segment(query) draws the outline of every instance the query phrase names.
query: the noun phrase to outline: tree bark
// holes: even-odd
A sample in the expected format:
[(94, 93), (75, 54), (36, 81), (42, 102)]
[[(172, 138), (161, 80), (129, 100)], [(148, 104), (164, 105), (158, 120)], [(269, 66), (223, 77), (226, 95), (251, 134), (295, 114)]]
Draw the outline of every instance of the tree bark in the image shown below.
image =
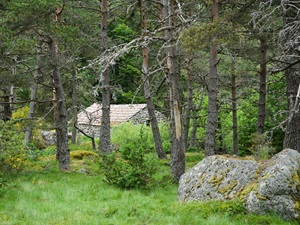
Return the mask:
[(192, 148), (195, 146), (196, 134), (198, 125), (197, 122), (197, 112), (201, 109), (203, 101), (204, 96), (204, 92), (202, 89), (202, 92), (200, 100), (197, 106), (195, 108), (195, 104), (193, 102), (193, 108), (192, 125), (193, 123), (192, 128), (190, 140), (189, 147)]
[(28, 144), (31, 142), (32, 132), (33, 127), (32, 124), (34, 116), (35, 110), (35, 102), (37, 97), (38, 85), (38, 78), (40, 74), (41, 56), (40, 49), (37, 50), (36, 60), (35, 69), (33, 77), (33, 82), (31, 85), (31, 89), (30, 104), (29, 109), (28, 118), (30, 122), (29, 126), (26, 128), (25, 137), (25, 143)]
[(143, 42), (142, 45), (143, 62), (142, 67), (142, 74), (144, 85), (144, 94), (146, 99), (147, 107), (148, 112), (152, 130), (152, 132), (155, 144), (157, 154), (160, 159), (167, 158), (166, 154), (163, 149), (159, 128), (157, 120), (155, 113), (155, 109), (151, 96), (150, 83), (148, 77), (149, 76), (148, 69), (148, 65), (149, 61), (148, 54), (147, 31), (146, 33), (147, 27), (147, 22), (145, 12), (145, 8), (146, 8), (143, 0), (141, 0), (140, 5), (141, 20), (142, 30), (141, 38)]
[[(217, 65), (218, 61), (217, 56), (217, 47), (216, 38), (212, 38), (210, 45), (210, 65), (209, 82), (208, 93), (209, 97), (208, 104), (208, 111), (207, 120), (206, 133), (205, 148), (205, 152), (206, 156), (214, 155), (215, 153), (216, 139), (216, 131), (218, 124), (217, 102), (218, 84), (218, 80)], [(217, 0), (213, 0), (211, 11), (211, 15), (212, 21), (213, 23), (218, 17), (218, 2)]]
[[(76, 129), (85, 136), (91, 139), (92, 143), (92, 149), (95, 150), (96, 150), (96, 147), (94, 135), (90, 135), (86, 133), (81, 129), (77, 126), (77, 122), (76, 121), (73, 125), (75, 129)], [(80, 143), (77, 144), (80, 145)]]
[(53, 95), (56, 101), (54, 104), (54, 114), (56, 129), (56, 135), (57, 139), (56, 144), (56, 159), (59, 163), (60, 170), (64, 170), (69, 171), (70, 169), (70, 152), (68, 144), (68, 136), (67, 125), (68, 127), (67, 119), (67, 115), (66, 106), (63, 88), (59, 69), (57, 61), (57, 57), (58, 47), (54, 40), (50, 40), (49, 44), (49, 48), (51, 53), (51, 57), (53, 61), (53, 69), (52, 73), (53, 79), (53, 91), (54, 91)]
[(169, 31), (170, 31), (165, 37), (166, 41), (168, 42), (168, 46), (166, 48), (167, 62), (169, 86), (170, 104), (171, 113), (170, 114), (170, 119), (171, 149), (170, 160), (171, 172), (175, 181), (178, 182), (181, 176), (185, 170), (185, 151), (182, 136), (182, 125), (179, 100), (178, 81), (179, 80), (178, 65), (177, 63), (178, 57), (177, 47), (174, 38), (176, 17), (174, 13), (175, 13), (175, 0), (164, 0), (163, 8), (167, 8), (168, 13)]
[(236, 87), (236, 83), (235, 64), (235, 59), (233, 58), (232, 66), (231, 81), (231, 89), (232, 107), (232, 121), (233, 127), (232, 125), (233, 131), (233, 152), (235, 155), (239, 155), (238, 136), (238, 128), (237, 109), (237, 100)]
[[(109, 68), (107, 67), (101, 71), (102, 91), (102, 115), (100, 133), (100, 139), (98, 147), (99, 151), (100, 151), (105, 154), (109, 153), (111, 150), (110, 126), (110, 79)], [(107, 0), (102, 0), (101, 2), (102, 6), (101, 17), (101, 52), (105, 52), (108, 48), (107, 29), (108, 13), (108, 9)]]
[(12, 116), (12, 111), (10, 101), (10, 91), (6, 89), (4, 89), (3, 92), (3, 96), (4, 102), (7, 104), (3, 104), (3, 118), (2, 118), (5, 122), (10, 120)]
[[(77, 116), (78, 112), (77, 101), (77, 72), (75, 66), (72, 70), (72, 103), (73, 119), (77, 124)], [(77, 129), (76, 129), (74, 125), (72, 128), (72, 136), (71, 140), (72, 144), (76, 144)]]
[[(284, 141), (284, 148), (290, 148), (296, 150), (300, 153), (300, 122), (299, 101), (300, 95), (299, 91), (300, 79), (300, 63), (294, 65), (285, 71), (285, 75), (287, 86), (287, 93), (289, 112), (287, 120), (285, 136)], [(298, 30), (295, 30), (295, 27), (300, 20), (300, 15), (298, 10), (300, 6), (300, 3), (296, 1), (281, 1), (282, 12), (283, 14), (284, 25), (282, 33), (282, 49), (284, 53), (285, 61), (292, 63), (299, 59), (299, 53), (297, 49), (299, 49), (299, 40), (297, 43), (300, 33), (298, 24)]]
[(259, 90), (259, 98), (258, 113), (257, 132), (258, 133), (264, 133), (264, 129), (266, 113), (266, 89), (267, 69), (267, 42), (265, 38), (264, 37), (260, 37), (260, 72), (259, 77), (260, 75)]
[(183, 140), (184, 148), (187, 149), (188, 141), (188, 137), (190, 125), (191, 112), (193, 107), (193, 78), (191, 72), (191, 60), (188, 61), (187, 70), (187, 76), (188, 90), (187, 103), (186, 107), (184, 123), (183, 130)]

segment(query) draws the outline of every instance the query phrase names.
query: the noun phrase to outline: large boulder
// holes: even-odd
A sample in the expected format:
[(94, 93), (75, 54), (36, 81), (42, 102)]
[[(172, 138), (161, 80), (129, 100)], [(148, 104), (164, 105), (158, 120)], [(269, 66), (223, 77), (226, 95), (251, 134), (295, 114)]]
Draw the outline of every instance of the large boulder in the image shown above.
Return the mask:
[(289, 149), (285, 149), (267, 161), (259, 162), (252, 159), (245, 159), (237, 157), (221, 156), (211, 156), (204, 159), (189, 171), (183, 175), (180, 180), (178, 192), (178, 199), (181, 201), (191, 201), (195, 200), (202, 201), (213, 199), (218, 200), (223, 200), (237, 198), (241, 199), (245, 201), (245, 206), (249, 212), (258, 213), (267, 213), (272, 211), (278, 213), (283, 219), (295, 219), (299, 218), (300, 208), (300, 155), (297, 151)]

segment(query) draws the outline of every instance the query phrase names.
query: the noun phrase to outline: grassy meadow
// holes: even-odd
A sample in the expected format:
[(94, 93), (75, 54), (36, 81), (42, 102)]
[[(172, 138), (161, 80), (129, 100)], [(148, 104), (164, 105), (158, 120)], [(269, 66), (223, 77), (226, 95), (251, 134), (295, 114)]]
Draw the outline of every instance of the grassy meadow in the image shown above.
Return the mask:
[[(55, 147), (49, 147), (28, 159), (22, 172), (7, 178), (5, 182), (0, 183), (0, 225), (108, 225), (148, 224), (159, 225), (245, 225), (249, 224), (256, 225), (292, 225), (298, 223), (282, 221), (277, 215), (255, 215), (246, 213), (242, 203), (237, 201), (214, 201), (201, 203), (197, 202), (181, 203), (177, 201), (177, 191), (178, 185), (171, 182), (168, 160), (159, 161), (159, 167), (154, 177), (154, 182), (145, 189), (136, 189), (124, 190), (107, 184), (104, 180), (104, 175), (99, 165), (101, 161), (91, 148), (91, 143), (87, 140), (79, 146), (70, 144), (71, 152), (71, 172), (60, 172), (55, 158)], [(187, 169), (199, 162), (203, 157), (203, 153), (197, 152), (187, 152)]]
[[(139, 224), (174, 224), (189, 225), (196, 224), (214, 225), (271, 224), (297, 224), (285, 222), (274, 215), (270, 215), (262, 216), (245, 214), (242, 203), (233, 201), (229, 202), (181, 203), (177, 202), (177, 185), (170, 182), (160, 183), (147, 190), (123, 190), (110, 186), (103, 181), (103, 176), (98, 169), (97, 162), (87, 161), (89, 160), (72, 159), (73, 172), (59, 172), (55, 161), (51, 157), (38, 163), (41, 168), (40, 170), (36, 164), (33, 169), (10, 179), (3, 191), (1, 192), (0, 203), (0, 224), (4, 225), (14, 224), (27, 225), (54, 224), (67, 225), (88, 224), (86, 225), (101, 224), (105, 225), (114, 224), (118, 225)], [(168, 169), (167, 165), (163, 164), (160, 173), (165, 173)], [(79, 168), (83, 168), (89, 173), (80, 173)], [(190, 158), (196, 158), (194, 153)]]

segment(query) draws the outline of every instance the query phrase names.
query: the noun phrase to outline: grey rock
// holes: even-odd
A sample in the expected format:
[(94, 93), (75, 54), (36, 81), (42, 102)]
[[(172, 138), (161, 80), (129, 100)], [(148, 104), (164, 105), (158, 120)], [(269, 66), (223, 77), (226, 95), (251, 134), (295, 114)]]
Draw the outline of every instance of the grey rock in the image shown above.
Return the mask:
[(237, 198), (241, 199), (245, 201), (245, 206), (249, 212), (260, 213), (277, 212), (283, 219), (295, 219), (299, 217), (300, 193), (300, 155), (297, 151), (289, 149), (285, 149), (267, 161), (263, 162), (235, 157), (223, 156), (211, 156), (204, 159), (189, 171), (182, 176), (179, 183), (178, 196), (178, 201), (203, 201), (212, 199), (219, 200), (223, 200)]
[(56, 132), (54, 131), (40, 131), (40, 133), (43, 139), (45, 145), (48, 146), (55, 145), (56, 141)]
[(231, 199), (243, 190), (249, 182), (253, 180), (256, 173), (259, 167), (258, 163), (252, 160), (244, 160), (237, 158), (231, 158), (223, 156), (211, 156), (205, 158), (188, 172), (181, 176), (178, 194), (178, 200), (183, 201), (198, 200), (202, 201), (212, 199), (224, 200), (225, 199)]
[(90, 173), (87, 169), (83, 168), (79, 169), (76, 171), (76, 172), (84, 174), (90, 174)]
[[(40, 133), (42, 137), (43, 141), (46, 146), (51, 146), (56, 144), (56, 131), (52, 130), (54, 131), (40, 131)], [(68, 139), (70, 140), (72, 136), (72, 134), (70, 133), (68, 133)]]
[(246, 206), (248, 211), (256, 213), (265, 213), (273, 211), (278, 213), (283, 218), (289, 220), (298, 218), (300, 211), (299, 207), (300, 201), (300, 181), (299, 177), (300, 173), (300, 155), (297, 151), (289, 149), (285, 149), (266, 162), (259, 178), (257, 181), (257, 190), (251, 190), (246, 197)]

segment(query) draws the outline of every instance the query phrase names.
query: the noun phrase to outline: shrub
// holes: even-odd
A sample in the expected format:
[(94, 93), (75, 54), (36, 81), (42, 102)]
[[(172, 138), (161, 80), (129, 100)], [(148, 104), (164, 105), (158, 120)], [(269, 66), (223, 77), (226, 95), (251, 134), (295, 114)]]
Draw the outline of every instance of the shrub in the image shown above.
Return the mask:
[(0, 175), (6, 175), (17, 174), (23, 170), (25, 165), (26, 157), (26, 146), (23, 141), (15, 126), (15, 121), (11, 120), (6, 122), (0, 121)]
[(76, 159), (81, 160), (85, 157), (87, 157), (93, 160), (97, 160), (98, 158), (98, 154), (94, 152), (90, 151), (82, 150), (74, 150), (76, 151), (71, 151), (70, 154), (70, 158), (72, 159)]
[(20, 138), (24, 139), (24, 135), (26, 130), (28, 126), (32, 127), (32, 136), (31, 140), (32, 144), (35, 148), (42, 149), (46, 147), (44, 143), (43, 139), (39, 131), (40, 127), (43, 126), (42, 120), (41, 119), (29, 120), (27, 119), (29, 111), (29, 107), (25, 106), (15, 111), (12, 115), (12, 117), (15, 121), (14, 126), (18, 131), (22, 131), (20, 134)]
[(128, 189), (133, 188), (146, 188), (150, 184), (158, 165), (158, 160), (153, 153), (149, 152), (150, 150), (146, 148), (147, 146), (145, 140), (145, 138), (142, 127), (141, 129), (139, 138), (127, 138), (125, 142), (120, 147), (120, 153), (112, 153), (107, 155), (103, 155), (102, 159), (101, 167), (104, 173), (106, 182), (120, 188)]
[[(111, 134), (111, 143), (117, 148), (121, 147), (119, 146), (127, 145), (129, 140), (130, 141), (135, 140), (141, 140), (144, 148), (150, 151), (151, 150), (155, 148), (154, 143), (151, 127), (146, 126), (142, 125), (137, 125), (130, 123), (124, 123), (118, 126), (114, 127), (113, 128)], [(168, 153), (169, 153), (170, 149), (169, 126), (165, 124), (161, 123), (159, 125), (160, 133), (164, 150)], [(130, 140), (129, 139), (128, 137), (130, 137)]]

